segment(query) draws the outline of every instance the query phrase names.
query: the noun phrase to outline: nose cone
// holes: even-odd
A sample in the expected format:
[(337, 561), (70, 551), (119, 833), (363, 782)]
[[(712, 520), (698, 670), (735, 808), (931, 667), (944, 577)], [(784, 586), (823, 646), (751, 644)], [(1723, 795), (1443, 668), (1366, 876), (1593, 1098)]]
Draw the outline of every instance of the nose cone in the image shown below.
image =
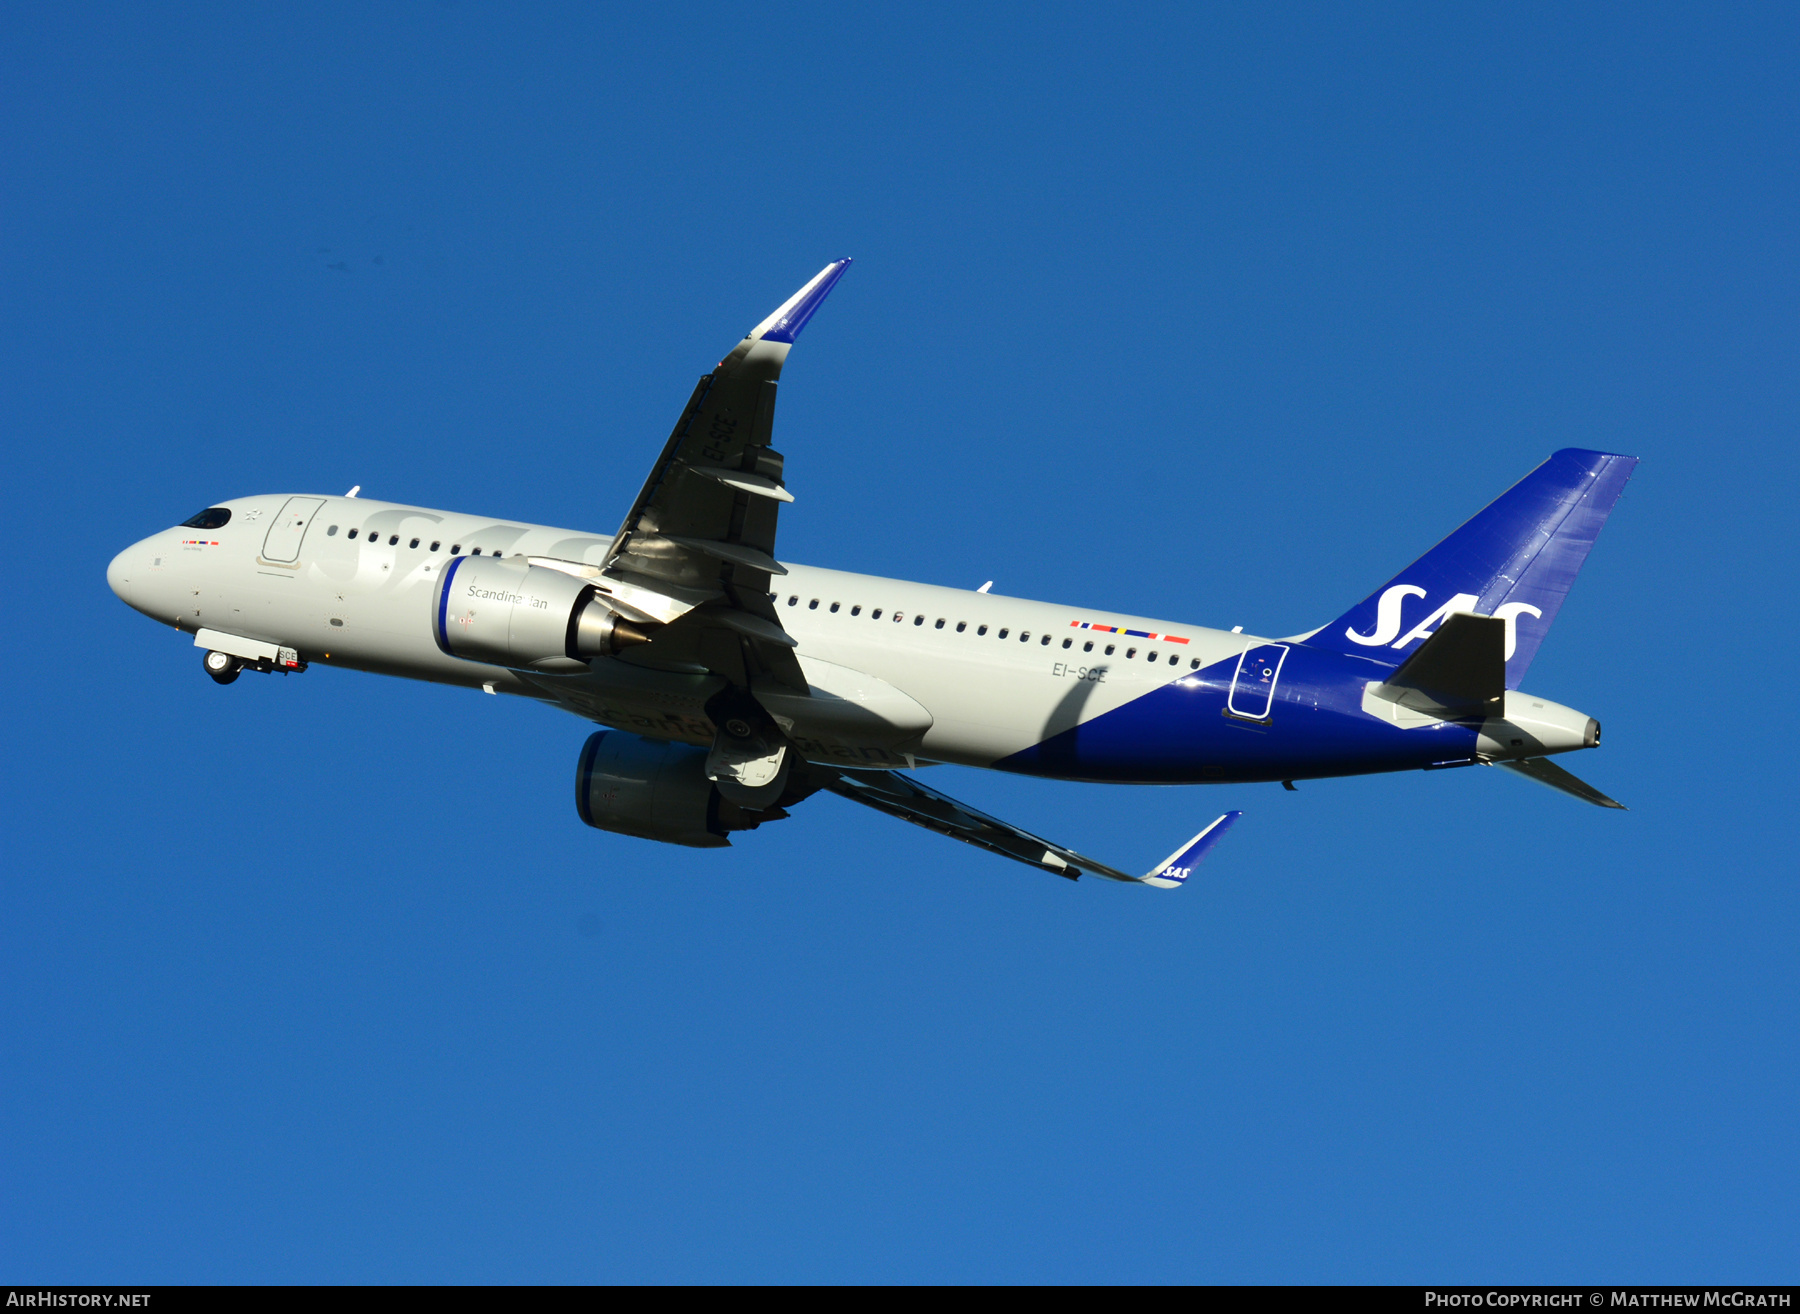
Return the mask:
[(165, 566), (167, 549), (166, 536), (154, 536), (134, 544), (117, 554), (107, 567), (107, 583), (116, 596), (129, 606), (143, 614), (166, 619), (173, 614), (169, 574)]
[(109, 587), (120, 599), (130, 605), (132, 601), (130, 579), (132, 558), (137, 555), (135, 548), (128, 548), (113, 558), (108, 567), (106, 576)]

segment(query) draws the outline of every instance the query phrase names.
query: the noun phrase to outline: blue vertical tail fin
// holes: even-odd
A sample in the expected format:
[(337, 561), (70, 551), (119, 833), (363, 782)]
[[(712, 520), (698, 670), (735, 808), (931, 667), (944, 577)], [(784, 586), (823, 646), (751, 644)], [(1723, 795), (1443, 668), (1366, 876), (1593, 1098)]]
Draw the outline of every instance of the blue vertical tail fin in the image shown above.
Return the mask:
[(1572, 448), (1560, 450), (1380, 589), (1305, 640), (1309, 645), (1399, 664), (1451, 614), (1464, 611), (1506, 620), (1506, 687), (1517, 688), (1638, 460), (1633, 457)]

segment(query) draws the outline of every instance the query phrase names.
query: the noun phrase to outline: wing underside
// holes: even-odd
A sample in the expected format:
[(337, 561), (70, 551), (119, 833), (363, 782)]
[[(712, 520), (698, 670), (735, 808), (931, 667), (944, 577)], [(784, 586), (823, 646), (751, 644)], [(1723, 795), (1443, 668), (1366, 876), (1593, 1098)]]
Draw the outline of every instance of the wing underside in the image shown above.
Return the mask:
[(1193, 866), (1241, 814), (1233, 811), (1220, 817), (1145, 876), (1133, 875), (1033, 834), (962, 803), (906, 775), (891, 771), (843, 771), (826, 787), (841, 796), (945, 836), (1073, 880), (1086, 873), (1112, 880), (1173, 888), (1185, 881)]
[(743, 689), (767, 679), (803, 693), (808, 687), (769, 598), (771, 578), (786, 573), (774, 556), (778, 509), (793, 498), (785, 489), (783, 457), (771, 445), (777, 384), (793, 340), (850, 263), (846, 259), (827, 266), (743, 340), (699, 382), (613, 542), (595, 585), (627, 617), (665, 626), (644, 656), (647, 665), (704, 666)]
[(724, 678), (730, 688), (709, 698), (703, 710), (717, 730), (706, 772), (738, 806), (769, 810), (823, 787), (869, 807), (954, 839), (1070, 879), (1089, 873), (1117, 881), (1176, 888), (1239, 814), (1224, 814), (1147, 875), (1132, 875), (981, 812), (895, 771), (792, 766), (785, 741), (757, 696), (812, 699), (813, 694), (771, 600), (771, 580), (787, 572), (774, 556), (779, 508), (794, 499), (785, 486), (783, 457), (770, 445), (779, 377), (792, 343), (851, 262), (846, 259), (827, 266), (747, 336), (696, 386), (600, 566), (581, 573), (625, 620), (653, 629), (628, 654), (631, 665), (694, 674), (697, 669)]

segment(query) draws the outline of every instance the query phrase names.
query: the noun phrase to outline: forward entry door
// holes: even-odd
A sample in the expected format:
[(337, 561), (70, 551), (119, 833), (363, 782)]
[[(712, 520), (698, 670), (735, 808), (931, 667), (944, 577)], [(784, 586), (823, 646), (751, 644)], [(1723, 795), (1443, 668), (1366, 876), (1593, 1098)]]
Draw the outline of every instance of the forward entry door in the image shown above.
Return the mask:
[(262, 553), (265, 561), (287, 563), (297, 561), (305, 533), (313, 518), (324, 504), (325, 499), (309, 497), (293, 497), (288, 500), (268, 531)]
[(1285, 645), (1271, 644), (1251, 649), (1241, 655), (1228, 698), (1227, 710), (1233, 715), (1256, 721), (1269, 720), (1273, 696), (1288, 649)]

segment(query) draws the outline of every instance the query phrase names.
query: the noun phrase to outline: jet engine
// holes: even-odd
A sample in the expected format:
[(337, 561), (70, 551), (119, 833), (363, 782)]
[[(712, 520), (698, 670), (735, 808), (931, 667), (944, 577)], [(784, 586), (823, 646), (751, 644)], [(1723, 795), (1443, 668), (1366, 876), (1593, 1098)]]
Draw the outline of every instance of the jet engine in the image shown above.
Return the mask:
[(598, 599), (594, 585), (560, 570), (531, 564), (517, 558), (470, 557), (454, 557), (442, 572), (433, 601), (431, 620), (438, 647), (453, 657), (550, 672), (582, 670), (586, 661), (650, 639), (646, 631), (619, 616)]
[(576, 778), (576, 804), (581, 821), (595, 828), (689, 847), (726, 847), (729, 831), (753, 829), (763, 823), (790, 815), (778, 806), (755, 810), (743, 808), (722, 797), (716, 785), (705, 774), (708, 749), (648, 739), (621, 731), (603, 730), (592, 734), (581, 751)]

